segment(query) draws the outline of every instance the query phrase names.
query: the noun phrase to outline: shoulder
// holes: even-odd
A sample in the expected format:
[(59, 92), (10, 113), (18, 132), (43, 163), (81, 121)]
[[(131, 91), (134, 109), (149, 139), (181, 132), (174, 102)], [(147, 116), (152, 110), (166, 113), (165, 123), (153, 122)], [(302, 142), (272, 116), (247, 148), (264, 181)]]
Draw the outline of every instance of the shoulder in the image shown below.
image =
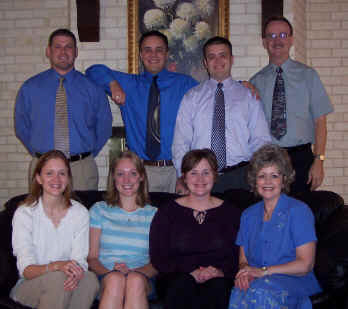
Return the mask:
[(38, 208), (38, 206), (34, 204), (33, 205), (29, 205), (23, 204), (19, 206), (18, 207), (14, 214), (14, 218), (29, 218), (33, 216), (36, 212)]
[(306, 215), (304, 214), (311, 216), (313, 215), (311, 210), (308, 205), (301, 201), (291, 197), (284, 194), (283, 198), (287, 203), (288, 208), (291, 214), (293, 214), (299, 216)]
[(36, 86), (41, 84), (42, 82), (50, 79), (52, 72), (52, 70), (50, 69), (45, 71), (44, 71), (37, 74), (31, 77), (24, 82), (21, 88), (24, 89), (30, 87)]
[(148, 204), (146, 205), (142, 208), (144, 212), (149, 214), (152, 215), (150, 214), (154, 215), (157, 211), (157, 207), (155, 207), (151, 205)]
[(209, 89), (208, 85), (208, 81), (204, 81), (193, 87), (185, 94), (185, 98), (188, 99), (194, 98), (196, 96), (204, 93)]
[(259, 214), (261, 208), (262, 210), (263, 205), (263, 202), (261, 201), (255, 204), (254, 204), (243, 211), (242, 215), (242, 219), (246, 219), (256, 216), (260, 215)]
[(107, 211), (110, 211), (111, 207), (104, 201), (100, 201), (98, 202), (97, 202), (91, 207), (89, 211), (92, 215), (94, 213), (99, 213)]
[(74, 212), (77, 215), (81, 215), (88, 216), (88, 211), (86, 207), (82, 204), (77, 201), (73, 200), (71, 200), (72, 205), (70, 206), (70, 210)]
[(250, 78), (251, 83), (252, 83), (258, 80), (258, 79), (262, 79), (263, 78), (267, 75), (272, 71), (270, 65), (267, 65), (251, 77), (251, 80)]

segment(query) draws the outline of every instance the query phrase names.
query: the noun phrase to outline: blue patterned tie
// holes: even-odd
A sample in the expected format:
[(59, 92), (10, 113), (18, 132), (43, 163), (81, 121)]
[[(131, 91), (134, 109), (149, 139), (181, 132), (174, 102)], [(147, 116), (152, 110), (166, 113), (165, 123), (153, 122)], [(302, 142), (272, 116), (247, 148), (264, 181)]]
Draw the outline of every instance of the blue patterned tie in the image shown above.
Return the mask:
[(215, 154), (217, 158), (219, 169), (220, 170), (226, 167), (226, 148), (225, 125), (225, 109), (224, 94), (222, 89), (223, 85), (222, 83), (218, 83), (215, 95), (215, 104), (212, 124), (211, 147)]
[(147, 121), (146, 144), (146, 153), (151, 160), (156, 160), (160, 154), (161, 149), (160, 136), (160, 93), (157, 84), (157, 80), (158, 76), (154, 76), (152, 82), (149, 94), (148, 102)]
[(271, 126), (271, 133), (275, 138), (279, 140), (285, 135), (287, 131), (286, 114), (286, 101), (284, 81), (282, 74), (283, 70), (279, 66), (276, 71), (277, 71), (277, 75), (274, 88), (272, 107)]

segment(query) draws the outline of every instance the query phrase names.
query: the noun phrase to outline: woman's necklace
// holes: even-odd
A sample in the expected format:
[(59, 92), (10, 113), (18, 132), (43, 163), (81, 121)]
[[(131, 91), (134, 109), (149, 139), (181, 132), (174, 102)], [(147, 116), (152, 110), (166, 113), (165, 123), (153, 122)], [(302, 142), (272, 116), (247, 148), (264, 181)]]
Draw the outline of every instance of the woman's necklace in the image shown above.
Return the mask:
[(193, 210), (193, 215), (198, 224), (202, 224), (205, 220), (207, 212), (207, 211), (204, 210), (204, 211)]

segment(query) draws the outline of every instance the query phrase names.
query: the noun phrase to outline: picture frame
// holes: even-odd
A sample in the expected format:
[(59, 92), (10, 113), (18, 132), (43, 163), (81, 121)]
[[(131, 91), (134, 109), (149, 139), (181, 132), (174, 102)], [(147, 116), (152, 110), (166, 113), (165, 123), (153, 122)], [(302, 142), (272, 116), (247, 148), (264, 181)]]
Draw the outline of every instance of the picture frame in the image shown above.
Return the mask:
[(162, 32), (168, 37), (169, 45), (169, 57), (167, 66), (168, 70), (188, 74), (201, 81), (205, 79), (207, 75), (202, 63), (202, 47), (205, 41), (211, 37), (217, 35), (229, 38), (229, 0), (128, 0), (128, 73), (136, 74), (142, 71), (142, 66), (139, 60), (139, 49), (138, 42), (142, 33), (152, 30), (157, 30)]

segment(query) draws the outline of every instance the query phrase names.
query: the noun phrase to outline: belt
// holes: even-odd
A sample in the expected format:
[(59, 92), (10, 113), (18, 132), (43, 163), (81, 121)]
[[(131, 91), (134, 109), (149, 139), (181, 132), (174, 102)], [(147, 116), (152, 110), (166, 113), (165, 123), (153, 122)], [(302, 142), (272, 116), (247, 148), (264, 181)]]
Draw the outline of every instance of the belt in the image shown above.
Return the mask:
[(287, 147), (283, 147), (283, 149), (287, 150), (288, 153), (293, 153), (307, 150), (311, 149), (311, 143), (306, 143), (308, 144), (297, 145), (299, 146)]
[[(67, 159), (71, 162), (73, 162), (77, 161), (82, 160), (87, 157), (92, 153), (90, 152), (85, 152), (83, 153), (82, 153), (70, 156), (71, 157)], [(43, 155), (40, 153), (36, 152), (35, 155), (38, 159), (39, 158)]]
[(249, 161), (243, 161), (237, 164), (232, 166), (228, 166), (224, 168), (220, 171), (219, 170), (219, 175), (227, 173), (242, 167), (249, 165)]
[(169, 166), (173, 166), (173, 164), (172, 160), (159, 160), (155, 161), (147, 160), (143, 160), (144, 165), (153, 166), (162, 167)]

